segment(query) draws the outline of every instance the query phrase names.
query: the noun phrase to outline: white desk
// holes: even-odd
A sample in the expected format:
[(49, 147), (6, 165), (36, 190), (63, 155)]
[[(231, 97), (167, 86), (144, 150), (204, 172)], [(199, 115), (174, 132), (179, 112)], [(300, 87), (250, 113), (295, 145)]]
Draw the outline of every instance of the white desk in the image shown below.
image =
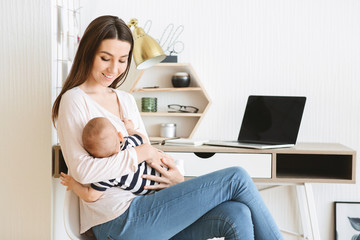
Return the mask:
[[(293, 185), (296, 187), (302, 222), (304, 233), (298, 236), (304, 239), (320, 240), (316, 211), (311, 183), (346, 183), (351, 184), (355, 183), (355, 173), (356, 153), (355, 151), (340, 144), (332, 143), (298, 143), (295, 147), (290, 148), (259, 150), (240, 148), (232, 148), (208, 146), (201, 146), (197, 147), (189, 146), (155, 146), (172, 156), (184, 160), (185, 173), (187, 177), (194, 177), (227, 167), (234, 166), (240, 166), (246, 169), (256, 184), (277, 185)], [(298, 234), (284, 231), (289, 234)]]

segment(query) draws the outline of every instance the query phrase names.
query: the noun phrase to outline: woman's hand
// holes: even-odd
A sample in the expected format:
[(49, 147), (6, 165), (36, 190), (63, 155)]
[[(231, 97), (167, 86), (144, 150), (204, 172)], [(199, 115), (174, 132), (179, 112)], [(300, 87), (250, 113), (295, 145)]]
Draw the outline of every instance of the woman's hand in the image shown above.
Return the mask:
[(157, 170), (161, 175), (161, 177), (156, 176), (152, 175), (143, 175), (142, 177), (146, 179), (152, 180), (159, 183), (160, 184), (152, 185), (148, 185), (143, 188), (151, 190), (156, 190), (163, 189), (184, 181), (184, 177), (180, 172), (176, 166), (176, 165), (173, 159), (169, 156), (164, 153), (162, 153), (166, 156), (162, 158), (161, 159), (162, 164), (167, 168), (164, 168), (157, 163), (155, 162), (151, 163), (150, 166)]

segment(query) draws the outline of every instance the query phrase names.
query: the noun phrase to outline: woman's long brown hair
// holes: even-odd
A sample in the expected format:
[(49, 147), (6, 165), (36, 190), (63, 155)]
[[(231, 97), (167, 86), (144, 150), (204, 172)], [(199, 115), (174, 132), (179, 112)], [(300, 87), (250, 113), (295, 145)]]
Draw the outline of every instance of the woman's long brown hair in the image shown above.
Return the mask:
[(63, 94), (68, 90), (80, 85), (86, 81), (91, 71), (93, 65), (94, 57), (99, 46), (104, 39), (117, 39), (123, 41), (129, 42), (131, 46), (128, 58), (128, 64), (126, 70), (117, 78), (113, 82), (109, 87), (116, 88), (120, 86), (125, 80), (128, 74), (131, 62), (133, 48), (134, 42), (131, 31), (124, 21), (115, 16), (101, 16), (92, 21), (86, 29), (80, 42), (69, 74), (64, 83), (61, 91), (54, 103), (52, 109), (52, 121), (55, 127), (55, 122), (57, 118), (61, 99)]

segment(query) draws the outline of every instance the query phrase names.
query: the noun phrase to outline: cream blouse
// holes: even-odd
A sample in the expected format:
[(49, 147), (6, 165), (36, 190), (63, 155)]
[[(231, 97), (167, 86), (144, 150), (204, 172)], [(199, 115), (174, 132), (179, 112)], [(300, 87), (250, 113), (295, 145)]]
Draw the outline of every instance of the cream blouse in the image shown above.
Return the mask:
[[(121, 151), (116, 155), (106, 158), (92, 158), (83, 147), (81, 135), (83, 128), (90, 119), (97, 117), (105, 117), (109, 119), (117, 129), (125, 136), (128, 134), (124, 125), (120, 118), (111, 113), (98, 104), (94, 100), (78, 87), (76, 87), (67, 91), (62, 97), (60, 104), (57, 122), (57, 131), (63, 155), (71, 176), (79, 182), (83, 184), (89, 184), (93, 182), (98, 182), (116, 178), (131, 172), (136, 172), (138, 164), (136, 151), (132, 148)], [(135, 195), (128, 191), (123, 190), (119, 188), (111, 188), (104, 192), (100, 199), (95, 202), (89, 203), (80, 199), (80, 232), (83, 233), (94, 226), (114, 219), (126, 211)], [(128, 93), (119, 90), (113, 89), (117, 96), (125, 117), (133, 121), (136, 130), (148, 137), (134, 98)]]

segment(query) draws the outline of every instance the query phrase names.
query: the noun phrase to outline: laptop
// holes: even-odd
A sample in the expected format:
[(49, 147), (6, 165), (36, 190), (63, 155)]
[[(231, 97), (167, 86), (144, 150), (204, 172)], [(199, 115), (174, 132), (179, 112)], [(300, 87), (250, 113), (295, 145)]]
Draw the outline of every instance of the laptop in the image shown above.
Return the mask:
[(207, 145), (233, 147), (237, 147), (261, 149), (282, 148), (295, 146), (296, 142), (304, 109), (306, 100), (306, 97), (300, 96), (272, 96), (250, 95), (248, 99), (237, 141), (209, 141), (203, 144)]

